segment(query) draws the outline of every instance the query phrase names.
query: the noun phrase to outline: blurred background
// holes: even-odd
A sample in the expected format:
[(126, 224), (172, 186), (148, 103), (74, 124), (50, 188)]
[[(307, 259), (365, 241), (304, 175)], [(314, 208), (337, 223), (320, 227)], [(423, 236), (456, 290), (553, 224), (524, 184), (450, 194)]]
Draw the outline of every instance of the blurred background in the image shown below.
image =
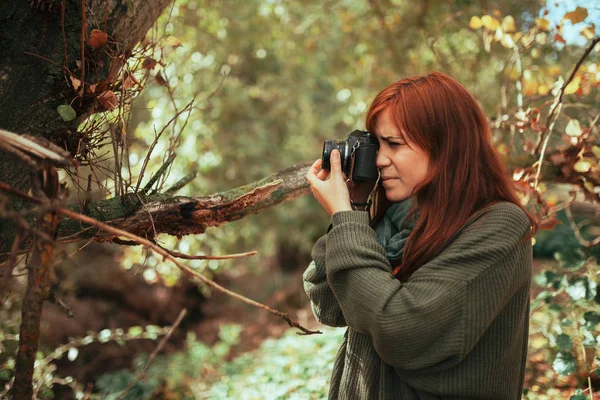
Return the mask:
[[(324, 140), (343, 139), (354, 129), (363, 129), (367, 106), (380, 89), (399, 79), (436, 70), (453, 76), (477, 98), (491, 122), (497, 146), (511, 166), (527, 159), (534, 135), (514, 124), (516, 114), (535, 108), (546, 118), (550, 104), (594, 37), (600, 20), (600, 4), (595, 0), (548, 1), (426, 0), (417, 3), (406, 0), (281, 1), (277, 0), (177, 0), (148, 35), (162, 43), (150, 56), (158, 64), (135, 73), (151, 78), (133, 103), (127, 132), (129, 167), (122, 170), (123, 177), (135, 180), (156, 133), (196, 95), (191, 111), (178, 117), (172, 130), (157, 142), (147, 170), (155, 170), (165, 162), (167, 149), (177, 141), (176, 157), (162, 185), (168, 187), (193, 170), (199, 175), (177, 194), (199, 197), (242, 186), (297, 164), (311, 162), (320, 157)], [(287, 313), (306, 327), (323, 330), (323, 335), (300, 336), (275, 316), (187, 280), (176, 267), (139, 248), (95, 243), (66, 246), (64, 254), (77, 253), (56, 267), (63, 284), (64, 297), (76, 316), (68, 318), (58, 306), (49, 303), (44, 310), (41, 359), (52, 355), (53, 362), (39, 372), (38, 379), (47, 382), (39, 396), (118, 398), (147, 361), (164, 326), (171, 325), (183, 307), (189, 312), (159, 356), (151, 363), (145, 377), (126, 394), (130, 399), (325, 399), (334, 358), (345, 330), (323, 328), (315, 321), (302, 288), (302, 273), (311, 261), (310, 252), (316, 239), (325, 233), (330, 218), (309, 194), (255, 215), (208, 230), (204, 235), (177, 237), (160, 234), (158, 242), (164, 247), (188, 254), (220, 255), (257, 250), (257, 255), (234, 260), (186, 261), (187, 265), (235, 291)], [(578, 240), (564, 211), (557, 211), (555, 229), (541, 231), (536, 238), (530, 345), (524, 399), (589, 399), (600, 387), (597, 353), (600, 317), (596, 249)], [(565, 106), (548, 146), (554, 149), (565, 143), (576, 119), (578, 128), (593, 131), (598, 115), (600, 71), (598, 46), (588, 56), (565, 93)], [(594, 220), (596, 205), (580, 194), (573, 222), (593, 221), (577, 232), (588, 239), (599, 233)], [(551, 207), (569, 199), (575, 186), (543, 178), (541, 194)], [(17, 299), (3, 305), (1, 328), (8, 335), (18, 329)], [(99, 198), (107, 197), (115, 183), (107, 179), (105, 190), (94, 193)], [(7, 379), (10, 363), (0, 373), (0, 378)], [(533, 202), (525, 193), (524, 205)]]

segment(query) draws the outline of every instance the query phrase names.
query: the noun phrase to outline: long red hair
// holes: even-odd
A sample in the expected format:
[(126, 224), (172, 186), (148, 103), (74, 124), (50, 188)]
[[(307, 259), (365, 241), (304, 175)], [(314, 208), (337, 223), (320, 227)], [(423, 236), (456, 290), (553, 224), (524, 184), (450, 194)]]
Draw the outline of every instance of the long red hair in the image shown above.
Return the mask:
[[(371, 104), (366, 117), (366, 129), (375, 133), (378, 115), (388, 108), (396, 128), (428, 153), (430, 158), (430, 170), (423, 182), (414, 191), (420, 216), (406, 242), (401, 265), (393, 270), (400, 279), (405, 280), (422, 265), (437, 255), (457, 230), (464, 225), (472, 214), (490, 204), (501, 201), (511, 202), (523, 209), (531, 221), (532, 227), (531, 238), (537, 229), (536, 220), (521, 204), (510, 176), (499, 154), (494, 146), (487, 119), (474, 97), (453, 78), (438, 72), (433, 72), (427, 75), (403, 79), (388, 86), (379, 93)], [(409, 215), (417, 211), (413, 208)]]

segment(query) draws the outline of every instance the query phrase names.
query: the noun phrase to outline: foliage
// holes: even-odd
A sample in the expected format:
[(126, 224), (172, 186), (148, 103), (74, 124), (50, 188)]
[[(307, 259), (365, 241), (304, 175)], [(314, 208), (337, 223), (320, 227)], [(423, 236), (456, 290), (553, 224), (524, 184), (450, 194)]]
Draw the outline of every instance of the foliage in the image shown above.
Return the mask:
[[(228, 362), (226, 357), (232, 346), (243, 340), (242, 326), (232, 324), (221, 327), (219, 342), (210, 347), (198, 341), (193, 334), (189, 334), (184, 349), (172, 355), (155, 360), (147, 373), (148, 379), (137, 384), (138, 388), (136, 395), (130, 394), (127, 399), (173, 398), (190, 399), (222, 399), (229, 398), (264, 399), (267, 392), (272, 399), (318, 399), (326, 397), (335, 354), (343, 337), (343, 329), (325, 329), (323, 335), (298, 336), (291, 329), (280, 339), (267, 339), (261, 344), (260, 348), (250, 353), (245, 353)], [(101, 376), (98, 380), (102, 398), (111, 399), (118, 397), (120, 391), (129, 384), (132, 374), (128, 371), (123, 370)], [(143, 356), (135, 363), (144, 365)]]
[[(149, 158), (148, 169), (156, 171), (173, 152), (177, 154), (167, 178), (158, 180), (157, 189), (168, 186), (194, 169), (201, 175), (178, 193), (186, 195), (206, 195), (241, 185), (297, 163), (318, 158), (323, 139), (340, 139), (356, 128), (363, 128), (364, 111), (377, 91), (394, 80), (436, 69), (452, 74), (477, 97), (490, 119), (497, 146), (506, 159), (524, 201), (541, 216), (543, 228), (555, 228), (554, 235), (538, 234), (535, 252), (557, 258), (534, 277), (542, 291), (533, 299), (532, 341), (549, 356), (546, 361), (560, 375), (576, 376), (575, 387), (591, 386), (590, 372), (598, 368), (595, 351), (598, 341), (597, 247), (588, 246), (594, 238), (593, 231), (564, 230), (569, 218), (556, 228), (556, 210), (571, 198), (570, 190), (579, 191), (579, 200), (600, 201), (600, 147), (596, 141), (600, 68), (588, 59), (575, 71), (585, 46), (596, 37), (592, 7), (556, 11), (558, 2), (539, 8), (538, 1), (506, 2), (482, 10), (480, 2), (467, 0), (443, 2), (433, 7), (415, 7), (412, 1), (342, 1), (324, 6), (322, 1), (289, 2), (253, 0), (235, 3), (200, 0), (179, 0), (159, 24), (165, 35), (158, 46), (131, 62), (142, 64), (123, 77), (123, 88), (145, 89), (133, 104), (130, 123), (125, 124), (120, 107), (115, 109), (112, 90), (104, 106), (110, 116), (92, 116), (81, 129), (112, 123), (115, 161), (122, 158), (125, 164), (109, 166), (103, 197), (120, 195), (119, 178), (131, 185), (141, 178), (142, 160)], [(305, 265), (314, 240), (325, 231), (327, 217), (312, 199), (305, 197), (258, 215), (208, 231), (203, 236), (191, 238), (157, 237), (159, 244), (189, 254), (220, 254), (259, 249), (259, 256), (234, 262), (192, 261), (188, 265), (208, 274), (252, 268), (262, 273), (271, 266)], [(154, 360), (146, 380), (137, 384), (130, 396), (144, 396), (164, 389), (187, 397), (193, 389), (203, 393), (238, 393), (238, 381), (268, 385), (275, 391), (312, 395), (310, 384), (292, 388), (294, 379), (281, 377), (281, 371), (307, 379), (315, 376), (314, 394), (323, 393), (325, 376), (299, 361), (293, 369), (278, 342), (265, 342), (281, 359), (253, 357), (264, 362), (261, 368), (248, 366), (249, 358), (223, 364), (226, 353), (238, 337), (232, 333), (212, 349), (189, 337), (188, 352)], [(134, 249), (126, 252), (122, 261), (125, 268), (143, 268), (147, 281), (163, 279), (174, 285), (180, 274), (158, 259)], [(108, 397), (122, 390), (136, 373), (123, 371), (100, 378), (97, 383)], [(72, 120), (74, 110), (65, 104), (56, 110), (64, 121)], [(195, 102), (169, 125), (174, 113), (194, 98)], [(155, 128), (169, 126), (164, 138), (156, 139)], [(309, 352), (311, 365), (330, 365)], [(577, 29), (579, 44), (567, 34), (567, 28)], [(186, 384), (196, 376), (203, 376), (202, 383)], [(572, 233), (584, 234), (587, 244), (575, 238)], [(71, 176), (74, 187), (83, 186), (79, 179)], [(332, 351), (325, 342), (314, 346)], [(562, 180), (562, 187), (552, 180), (558, 175)], [(157, 140), (153, 154), (147, 150)]]
[[(57, 384), (71, 387), (75, 398), (80, 399), (84, 397), (84, 386), (69, 376), (62, 378), (56, 376), (56, 365), (52, 362), (66, 356), (69, 361), (74, 361), (78, 356), (80, 347), (95, 343), (105, 344), (112, 340), (124, 347), (128, 341), (143, 339), (155, 340), (160, 336), (166, 335), (170, 329), (151, 325), (144, 326), (132, 326), (126, 331), (119, 328), (113, 330), (105, 329), (97, 333), (90, 332), (83, 338), (72, 338), (65, 344), (49, 352), (38, 351), (34, 371), (34, 393), (37, 393), (36, 398), (53, 398), (53, 386)], [(6, 395), (12, 383), (10, 378), (14, 375), (15, 361), (7, 350), (17, 345), (19, 335), (7, 334), (0, 331), (0, 359), (2, 363), (0, 371), (0, 381), (6, 388), (0, 392), (0, 396)]]

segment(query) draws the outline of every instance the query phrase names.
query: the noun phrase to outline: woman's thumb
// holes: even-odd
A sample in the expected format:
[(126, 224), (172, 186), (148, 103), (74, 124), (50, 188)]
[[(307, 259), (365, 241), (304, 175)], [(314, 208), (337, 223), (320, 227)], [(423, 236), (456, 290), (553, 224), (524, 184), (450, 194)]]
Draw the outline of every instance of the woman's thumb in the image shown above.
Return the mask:
[(339, 150), (336, 149), (331, 152), (330, 158), (331, 168), (331, 173), (340, 174), (341, 172), (341, 159)]

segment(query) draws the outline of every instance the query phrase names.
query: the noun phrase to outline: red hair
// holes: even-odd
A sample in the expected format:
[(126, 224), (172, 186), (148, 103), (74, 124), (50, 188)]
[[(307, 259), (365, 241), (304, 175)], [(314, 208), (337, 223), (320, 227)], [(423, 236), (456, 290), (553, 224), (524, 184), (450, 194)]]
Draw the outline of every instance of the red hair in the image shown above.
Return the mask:
[[(415, 188), (414, 195), (418, 203), (419, 218), (405, 245), (401, 264), (394, 269), (394, 274), (403, 280), (407, 279), (414, 271), (437, 255), (452, 236), (463, 225), (473, 213), (495, 202), (506, 201), (516, 204), (528, 215), (532, 225), (531, 238), (537, 229), (536, 220), (521, 204), (510, 176), (498, 152), (494, 147), (487, 119), (474, 97), (454, 79), (438, 71), (426, 75), (404, 79), (390, 85), (381, 91), (371, 104), (366, 117), (366, 129), (371, 132), (376, 132), (377, 118), (385, 110), (389, 110), (393, 123), (399, 131), (426, 151), (430, 157), (429, 172), (423, 182)], [(410, 215), (416, 211), (413, 206)]]

